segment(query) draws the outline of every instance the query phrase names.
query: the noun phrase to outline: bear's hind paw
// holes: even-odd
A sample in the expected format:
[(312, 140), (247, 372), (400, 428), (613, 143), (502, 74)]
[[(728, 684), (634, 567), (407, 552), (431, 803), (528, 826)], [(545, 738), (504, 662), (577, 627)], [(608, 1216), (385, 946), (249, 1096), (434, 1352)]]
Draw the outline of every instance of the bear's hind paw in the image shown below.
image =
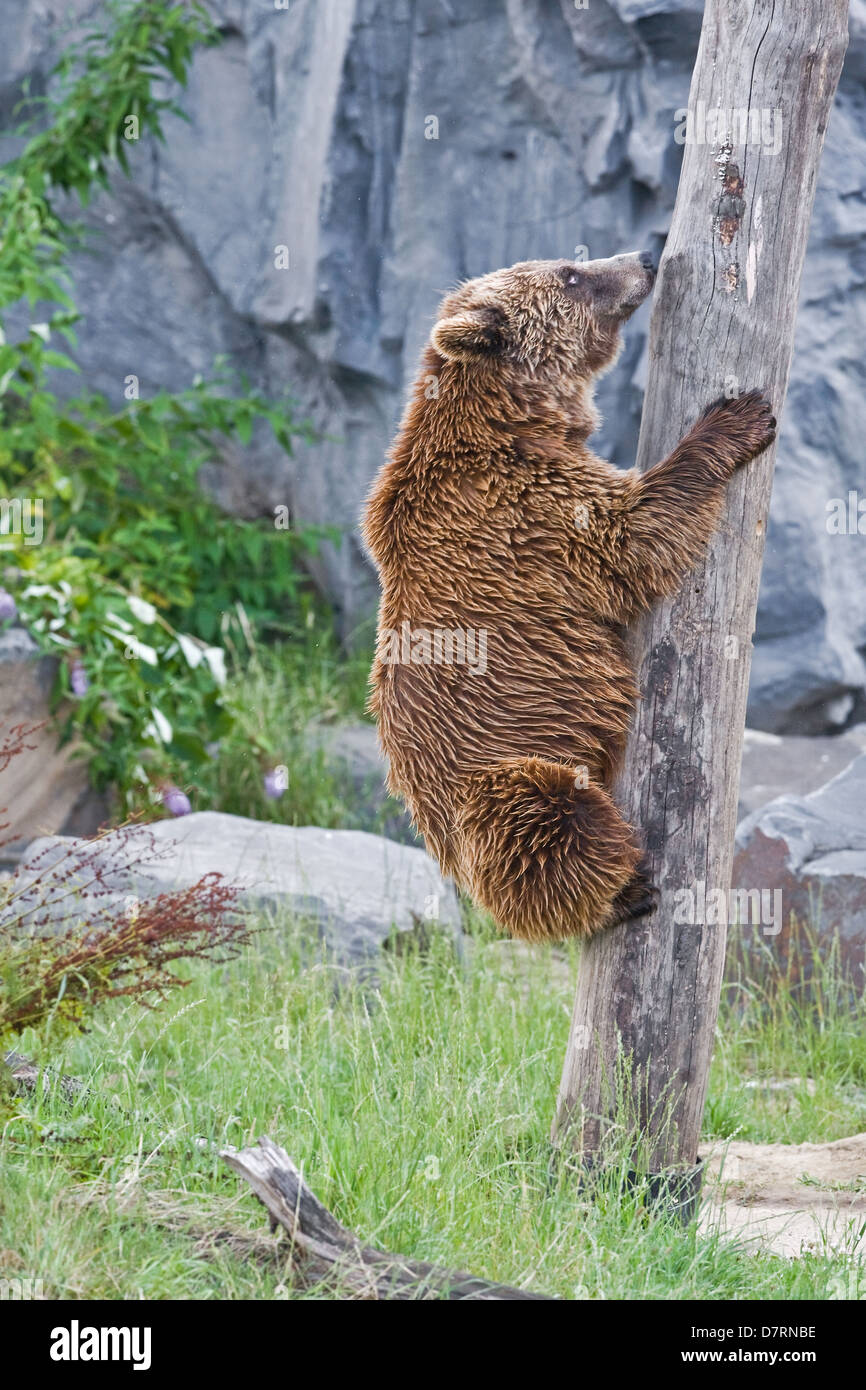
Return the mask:
[(649, 866), (646, 860), (642, 860), (631, 879), (617, 895), (611, 906), (609, 925), (614, 925), (649, 915), (655, 912), (659, 906), (660, 890), (650, 877)]

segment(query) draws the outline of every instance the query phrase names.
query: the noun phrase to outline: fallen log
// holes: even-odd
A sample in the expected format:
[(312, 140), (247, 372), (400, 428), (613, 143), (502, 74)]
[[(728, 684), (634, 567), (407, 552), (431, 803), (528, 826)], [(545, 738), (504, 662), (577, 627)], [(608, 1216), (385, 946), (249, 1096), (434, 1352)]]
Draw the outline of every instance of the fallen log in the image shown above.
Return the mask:
[(301, 1173), (285, 1151), (266, 1137), (261, 1137), (257, 1148), (221, 1150), (220, 1155), (237, 1174), (247, 1181), (270, 1215), (272, 1227), (283, 1226), (298, 1252), (298, 1271), (305, 1282), (315, 1283), (331, 1279), (350, 1297), (372, 1300), (545, 1300), (547, 1296), (484, 1280), (460, 1271), (453, 1271), (363, 1245), (360, 1239), (338, 1222), (306, 1184)]
[(88, 1090), (84, 1082), (72, 1076), (58, 1073), (52, 1068), (41, 1066), (13, 1050), (3, 1056), (3, 1065), (7, 1070), (4, 1074), (4, 1079), (14, 1086), (29, 1092), (36, 1091), (41, 1082), (42, 1092), (47, 1095), (54, 1089), (59, 1089), (65, 1100), (72, 1102)]

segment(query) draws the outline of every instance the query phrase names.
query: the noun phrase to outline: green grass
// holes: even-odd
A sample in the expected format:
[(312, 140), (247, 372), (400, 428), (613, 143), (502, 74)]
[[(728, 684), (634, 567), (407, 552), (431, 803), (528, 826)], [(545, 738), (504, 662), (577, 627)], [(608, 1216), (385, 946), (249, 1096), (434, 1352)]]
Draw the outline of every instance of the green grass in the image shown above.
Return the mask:
[[(53, 1095), (31, 1094), (7, 1104), (0, 1139), (0, 1276), (41, 1277), (48, 1297), (245, 1298), (334, 1297), (334, 1290), (303, 1291), (293, 1286), (284, 1243), (269, 1236), (263, 1210), (215, 1152), (268, 1134), (302, 1164), (312, 1188), (340, 1219), (371, 1244), (565, 1298), (695, 1299), (828, 1298), (847, 1286), (845, 1258), (810, 1255), (794, 1261), (747, 1253), (734, 1244), (647, 1216), (639, 1194), (623, 1192), (612, 1179), (588, 1194), (565, 1169), (550, 1181), (548, 1133), (567, 1035), (576, 955), (534, 950), (518, 970), (505, 968), (511, 948), (480, 932), (461, 961), (443, 940), (426, 953), (384, 954), (377, 983), (321, 966), (303, 969), (308, 928), (283, 922), (258, 935), (241, 958), (222, 968), (190, 967), (188, 987), (157, 1013), (120, 1000), (98, 1012), (91, 1033), (40, 1054), (89, 1085), (72, 1106)], [(721, 1016), (706, 1133), (751, 1138), (825, 1139), (862, 1129), (866, 1058), (863, 1002), (824, 993), (808, 1007), (780, 980), (743, 1005), (743, 986), (730, 991)], [(817, 1091), (765, 1094), (744, 1087), (749, 1075), (812, 1077)], [(37, 1039), (23, 1037), (19, 1050), (39, 1054)]]
[[(835, 946), (821, 948), (815, 932), (802, 925), (793, 938), (789, 959), (782, 973), (771, 951), (763, 947), (749, 965), (730, 962), (716, 1042), (704, 1128), (712, 1137), (788, 1143), (823, 1142), (866, 1131), (866, 995), (842, 976)], [(797, 1079), (788, 1089), (774, 1089), (765, 1083)]]

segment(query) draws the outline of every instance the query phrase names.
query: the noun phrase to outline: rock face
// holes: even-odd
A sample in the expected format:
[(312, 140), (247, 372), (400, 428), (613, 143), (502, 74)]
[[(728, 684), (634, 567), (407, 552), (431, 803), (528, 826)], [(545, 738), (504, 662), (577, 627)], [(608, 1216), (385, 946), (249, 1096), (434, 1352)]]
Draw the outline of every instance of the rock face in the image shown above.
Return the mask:
[(50, 694), (57, 666), (52, 657), (39, 657), (36, 644), (22, 627), (9, 627), (0, 634), (0, 736), (6, 735), (19, 724), (35, 731), (27, 737), (23, 751), (13, 758), (0, 774), (0, 852), (0, 864), (15, 861), (23, 849), (35, 836), (73, 830), (91, 834), (107, 815), (107, 804), (89, 789), (86, 761), (74, 758), (74, 744), (59, 749), (54, 731), (50, 724)]
[(859, 724), (842, 735), (805, 737), (775, 735), (747, 728), (745, 732), (740, 778), (738, 823), (779, 796), (801, 797), (819, 789), (846, 769), (861, 753), (866, 752), (866, 724)]
[(789, 961), (796, 972), (797, 935), (803, 924), (816, 930), (825, 943), (838, 931), (841, 965), (861, 982), (866, 964), (866, 754), (862, 754), (845, 770), (820, 789), (803, 796), (782, 795), (748, 817), (738, 826), (733, 874), (733, 887), (748, 891), (781, 891), (781, 912), (770, 928), (749, 924), (732, 930), (742, 933), (746, 949), (760, 940), (784, 966)]
[[(77, 297), (85, 315), (78, 355), (87, 383), (122, 404), (124, 376), (135, 372), (144, 394), (160, 385), (182, 386), (224, 352), (273, 396), (288, 390), (325, 437), (288, 458), (264, 436), (217, 468), (214, 484), (227, 507), (261, 516), (287, 502), (297, 518), (343, 526), (345, 542), (322, 552), (316, 575), (340, 607), (347, 632), (373, 610), (377, 586), (356, 531), (361, 502), (393, 431), (402, 396), (438, 299), (455, 281), (519, 259), (662, 246), (681, 163), (675, 113), (686, 104), (702, 9), (701, 0), (595, 0), (583, 10), (563, 0), (299, 0), (279, 9), (269, 0), (210, 0), (224, 42), (197, 55), (185, 103), (191, 122), (169, 121), (167, 144), (132, 150), (134, 175), (92, 206), (97, 253), (76, 260)], [(866, 207), (860, 188), (866, 133), (861, 87), (866, 69), (866, 4), (852, 0), (851, 44), (821, 167), (789, 398), (784, 418), (754, 661), (750, 723), (766, 730), (812, 734), (866, 714), (866, 537), (857, 534), (860, 448), (866, 429), (863, 352)], [(37, 93), (59, 44), (85, 19), (103, 14), (98, 0), (1, 0), (0, 123), (8, 124), (27, 77)], [(640, 409), (648, 310), (633, 320), (619, 368), (601, 384), (601, 452), (623, 466), (632, 461)], [(846, 503), (844, 526), (832, 500)]]
[[(293, 828), (215, 812), (200, 812), (176, 820), (156, 822), (130, 832), (116, 832), (90, 843), (70, 837), (37, 839), (26, 852), (15, 879), (16, 913), (40, 903), (39, 915), (60, 930), (88, 912), (119, 916), (126, 910), (130, 895), (144, 898), (194, 884), (206, 874), (216, 872), (240, 889), (245, 904), (285, 909), (314, 920), (329, 949), (342, 962), (360, 962), (373, 956), (394, 930), (408, 932), (433, 923), (456, 936), (460, 930), (460, 913), (454, 887), (444, 881), (426, 853), (361, 831), (330, 831), (313, 827)], [(102, 885), (108, 893), (87, 894), (96, 865), (103, 871)], [(80, 893), (67, 892), (80, 882)]]
[(311, 747), (322, 750), (327, 768), (345, 788), (352, 807), (354, 825), (359, 828), (381, 832), (390, 839), (416, 846), (420, 841), (412, 827), (409, 815), (400, 803), (390, 796), (386, 789), (387, 763), (379, 745), (376, 728), (370, 723), (359, 722), (309, 727), (307, 736)]

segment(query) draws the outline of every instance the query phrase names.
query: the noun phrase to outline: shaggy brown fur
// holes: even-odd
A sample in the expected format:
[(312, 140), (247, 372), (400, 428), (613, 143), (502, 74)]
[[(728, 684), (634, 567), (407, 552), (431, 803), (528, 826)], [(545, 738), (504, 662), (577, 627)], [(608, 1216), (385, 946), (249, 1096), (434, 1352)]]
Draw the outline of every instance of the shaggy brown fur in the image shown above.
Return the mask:
[(654, 279), (648, 256), (632, 254), (601, 262), (525, 262), (465, 284), (444, 300), (395, 444), (372, 489), (363, 520), (366, 538), (383, 587), (371, 701), (390, 766), (390, 789), (403, 798), (438, 863), (511, 933), (536, 940), (582, 935), (652, 909), (654, 891), (644, 875), (638, 841), (609, 796), (636, 692), (622, 631), (638, 610), (674, 590), (702, 551), (719, 518), (725, 485), (735, 469), (769, 445), (775, 430), (770, 408), (757, 391), (712, 405), (667, 459), (643, 474), (616, 470), (585, 446), (599, 422), (592, 400), (592, 379), (617, 357), (621, 324), (648, 294)]

